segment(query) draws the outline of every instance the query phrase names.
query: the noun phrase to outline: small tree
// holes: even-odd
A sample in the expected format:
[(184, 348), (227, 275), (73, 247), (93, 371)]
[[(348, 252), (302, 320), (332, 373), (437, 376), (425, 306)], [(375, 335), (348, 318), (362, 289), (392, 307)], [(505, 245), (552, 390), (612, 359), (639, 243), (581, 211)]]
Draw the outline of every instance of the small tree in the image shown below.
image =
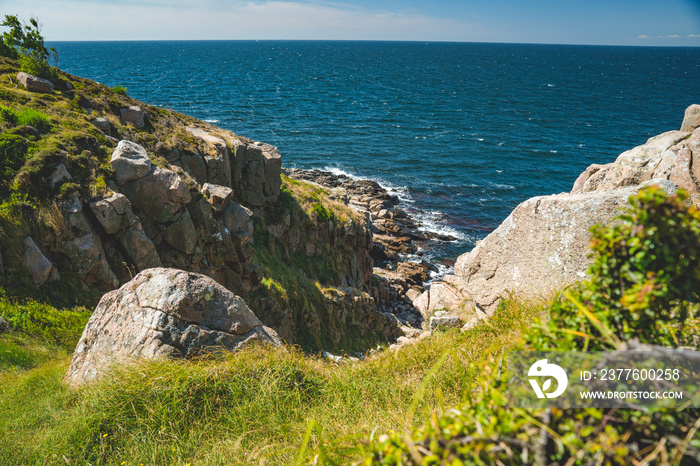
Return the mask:
[(54, 60), (58, 63), (58, 54), (54, 48), (47, 49), (44, 43), (44, 39), (40, 32), (39, 24), (37, 18), (31, 18), (29, 24), (22, 23), (15, 15), (5, 15), (4, 20), (0, 26), (7, 27), (10, 31), (5, 31), (0, 38), (0, 55), (19, 60), (22, 71), (48, 79), (56, 78), (54, 69), (49, 65), (49, 58), (53, 55)]

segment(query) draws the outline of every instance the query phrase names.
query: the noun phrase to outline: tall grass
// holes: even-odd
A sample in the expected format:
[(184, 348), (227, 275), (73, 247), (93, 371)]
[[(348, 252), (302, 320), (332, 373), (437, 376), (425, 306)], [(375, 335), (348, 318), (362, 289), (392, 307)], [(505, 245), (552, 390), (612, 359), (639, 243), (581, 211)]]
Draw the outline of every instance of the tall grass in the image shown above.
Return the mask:
[(539, 308), (535, 306), (518, 306), (503, 310), (489, 323), (465, 333), (457, 331), (439, 333), (397, 352), (386, 351), (373, 358), (354, 363), (334, 362), (302, 354), (299, 350), (253, 346), (236, 353), (192, 361), (148, 361), (118, 368), (101, 382), (76, 390), (67, 389), (61, 382), (69, 361), (64, 355), (19, 373), (0, 373), (0, 464), (193, 464), (294, 464), (310, 422), (318, 427), (308, 431), (308, 447), (301, 456), (303, 462), (326, 444), (348, 461), (359, 458), (355, 448), (357, 437), (367, 438), (374, 429), (401, 432), (421, 424), (433, 413), (462, 400), (467, 381), (476, 375), (467, 372), (468, 362), (512, 343)]

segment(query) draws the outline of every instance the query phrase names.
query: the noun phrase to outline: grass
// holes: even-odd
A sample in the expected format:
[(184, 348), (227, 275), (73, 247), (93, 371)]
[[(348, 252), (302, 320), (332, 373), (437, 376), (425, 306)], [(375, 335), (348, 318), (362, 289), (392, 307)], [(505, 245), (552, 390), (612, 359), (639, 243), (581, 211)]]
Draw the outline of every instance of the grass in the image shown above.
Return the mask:
[[(462, 399), (467, 380), (475, 376), (464, 369), (470, 361), (511, 344), (539, 310), (538, 304), (504, 307), (489, 324), (465, 333), (457, 331), (439, 333), (397, 352), (386, 351), (373, 358), (354, 363), (338, 363), (307, 356), (295, 349), (275, 349), (253, 346), (233, 354), (192, 361), (149, 361), (116, 370), (108, 378), (94, 385), (73, 391), (60, 383), (70, 361), (63, 351), (43, 359), (38, 356), (20, 368), (0, 371), (0, 455), (0, 464), (211, 464), (293, 464), (300, 451), (301, 442), (311, 421), (320, 427), (311, 433), (302, 460), (306, 462), (321, 448), (368, 437), (374, 429), (399, 432), (419, 425), (435, 412)], [(359, 461), (359, 449), (344, 452)], [(440, 368), (431, 371), (441, 359)]]

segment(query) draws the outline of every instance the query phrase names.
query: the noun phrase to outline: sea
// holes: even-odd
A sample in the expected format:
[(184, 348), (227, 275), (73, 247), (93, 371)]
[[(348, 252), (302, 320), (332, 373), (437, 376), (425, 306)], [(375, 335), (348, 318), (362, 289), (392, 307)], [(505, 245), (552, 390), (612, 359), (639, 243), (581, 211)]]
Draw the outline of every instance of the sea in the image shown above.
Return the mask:
[(354, 177), (374, 179), (400, 197), (405, 208), (419, 219), (424, 229), (454, 236), (456, 241), (427, 243), (422, 257), (435, 264), (446, 263), (474, 247), (475, 242), (494, 230), (519, 203), (530, 197), (570, 191), (577, 176), (591, 163), (612, 163), (620, 153), (646, 142), (649, 137), (680, 127), (686, 106), (700, 102), (700, 48), (583, 46), (474, 43), (334, 41), (153, 41), (145, 42), (54, 42), (61, 70), (111, 86), (123, 85), (132, 98), (199, 118), (241, 135), (278, 146), (285, 167), (319, 168)]

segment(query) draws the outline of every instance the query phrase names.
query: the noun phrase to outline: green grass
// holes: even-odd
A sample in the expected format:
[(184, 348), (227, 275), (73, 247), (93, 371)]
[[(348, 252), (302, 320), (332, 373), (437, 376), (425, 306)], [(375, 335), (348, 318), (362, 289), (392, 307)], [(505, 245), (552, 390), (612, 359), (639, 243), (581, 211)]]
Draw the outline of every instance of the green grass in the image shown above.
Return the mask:
[[(465, 370), (469, 362), (512, 343), (540, 308), (534, 305), (506, 308), (494, 317), (491, 324), (463, 333), (456, 331), (440, 333), (396, 353), (387, 351), (370, 359), (354, 363), (338, 363), (307, 356), (297, 350), (250, 347), (238, 353), (192, 361), (152, 361), (121, 368), (100, 383), (76, 390), (66, 388), (61, 381), (70, 360), (64, 353), (45, 360), (36, 357), (22, 369), (2, 370), (0, 379), (0, 464), (94, 464), (262, 464), (292, 464), (300, 450), (301, 441), (312, 419), (322, 429), (311, 434), (303, 459), (307, 461), (321, 448), (361, 437), (366, 439), (375, 428), (385, 431), (401, 431), (420, 425), (431, 413), (462, 400), (467, 380), (475, 376)], [(359, 450), (351, 450), (349, 456), (359, 460)], [(440, 359), (443, 364), (431, 372)]]
[(57, 309), (47, 304), (34, 301), (28, 301), (20, 304), (12, 303), (0, 298), (0, 315), (8, 321), (14, 329), (19, 331), (26, 335), (40, 339), (50, 344), (71, 348), (76, 345), (90, 316), (91, 312), (84, 308), (64, 309)]
[(21, 108), (19, 111), (8, 107), (0, 106), (0, 120), (11, 126), (31, 126), (35, 128), (41, 133), (46, 133), (52, 130), (53, 126), (47, 114), (41, 111), (31, 108)]

